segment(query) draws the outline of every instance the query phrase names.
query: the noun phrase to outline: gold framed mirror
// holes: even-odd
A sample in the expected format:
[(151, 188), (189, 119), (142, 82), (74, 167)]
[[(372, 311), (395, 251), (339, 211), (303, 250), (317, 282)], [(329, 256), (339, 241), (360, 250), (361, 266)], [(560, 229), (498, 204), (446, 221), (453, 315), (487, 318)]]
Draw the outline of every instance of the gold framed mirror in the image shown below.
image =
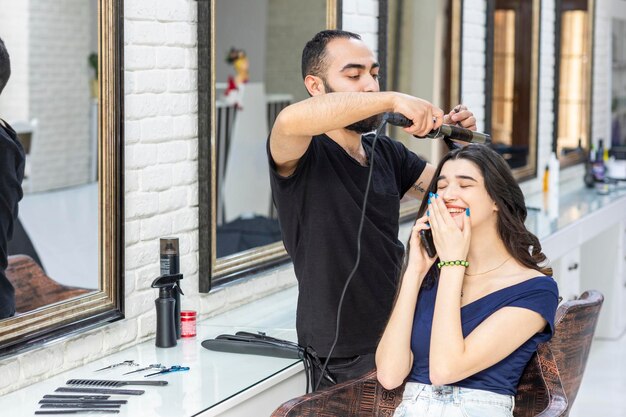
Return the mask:
[(595, 10), (594, 0), (556, 0), (555, 5), (556, 16), (555, 45), (556, 64), (555, 69), (554, 128), (554, 139), (553, 148), (561, 164), (561, 168), (584, 162), (587, 158), (592, 132), (592, 113), (591, 109), (592, 97), (593, 41)]
[(539, 58), (539, 33), (541, 4), (539, 0), (487, 0), (487, 35), (486, 46), (487, 54), (485, 104), (485, 128), (492, 138), (492, 147), (505, 158), (518, 181), (535, 177), (537, 170), (537, 125)]
[(251, 2), (244, 0), (211, 0), (198, 2), (198, 95), (199, 243), (199, 292), (208, 292), (214, 284), (230, 281), (245, 273), (272, 265), (287, 259), (271, 197), (265, 144), (274, 119), (283, 107), (307, 97), (300, 73), (300, 55), (305, 43), (320, 30), (340, 27), (341, 0), (266, 0)]
[[(69, 1), (48, 12), (38, 0), (24, 3), (1, 0), (6, 3), (2, 8), (4, 16), (8, 7), (21, 7), (23, 13), (10, 15), (12, 28), (19, 33), (15, 39), (25, 43), (21, 47), (11, 48), (16, 42), (7, 43), (14, 74), (7, 87), (14, 83), (15, 91), (29, 91), (28, 109), (21, 118), (38, 128), (16, 132), (27, 149), (24, 188), (25, 196), (20, 203), (20, 216), (42, 263), (26, 262), (29, 267), (11, 267), (14, 258), (10, 257), (7, 275), (12, 275), (18, 303), (23, 301), (20, 284), (40, 274), (47, 281), (60, 281), (63, 274), (81, 284), (58, 285), (62, 291), (79, 286), (85, 287), (83, 292), (70, 292), (55, 298), (49, 290), (38, 292), (36, 297), (50, 300), (29, 308), (18, 309), (15, 316), (0, 320), (0, 356), (7, 356), (50, 340), (123, 318), (123, 210), (122, 67), (123, 48), (122, 33), (122, 0)], [(52, 201), (65, 207), (64, 214), (68, 218), (86, 217), (88, 221), (79, 229), (66, 223), (68, 233), (55, 236), (58, 246), (73, 250), (83, 246), (81, 256), (69, 251), (59, 262), (69, 268), (78, 265), (85, 259), (90, 266), (64, 274), (54, 272), (52, 256), (59, 254), (42, 243), (43, 232), (52, 234), (54, 224), (67, 220), (52, 216), (45, 219), (45, 231), (26, 220), (30, 205), (33, 213), (50, 213), (49, 204), (43, 210), (39, 207)], [(51, 162), (51, 148), (60, 147), (59, 135), (65, 140), (76, 135), (76, 141), (65, 145), (64, 154), (74, 155), (68, 149), (82, 148), (80, 157), (57, 158)], [(85, 190), (90, 199), (84, 211), (79, 210), (76, 189)], [(65, 177), (52, 184), (51, 167), (75, 171), (63, 173)], [(81, 114), (73, 123), (65, 100)], [(63, 25), (54, 24), (60, 18), (53, 13), (63, 13)], [(0, 106), (3, 114), (9, 113), (16, 108)], [(77, 126), (76, 133), (66, 128), (70, 122)], [(81, 166), (86, 174), (76, 174)], [(7, 28), (0, 18), (0, 29)], [(21, 60), (20, 53), (31, 58)]]

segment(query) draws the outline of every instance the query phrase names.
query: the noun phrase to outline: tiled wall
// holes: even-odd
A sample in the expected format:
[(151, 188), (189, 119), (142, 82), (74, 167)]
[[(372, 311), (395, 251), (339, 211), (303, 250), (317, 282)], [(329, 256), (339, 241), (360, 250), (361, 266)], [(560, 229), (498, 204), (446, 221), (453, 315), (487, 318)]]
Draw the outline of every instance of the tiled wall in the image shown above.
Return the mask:
[[(158, 274), (158, 238), (166, 235), (179, 236), (181, 245), (181, 269), (185, 274), (183, 308), (197, 310), (204, 317), (216, 314), (256, 298), (295, 284), (292, 266), (288, 264), (262, 273), (241, 284), (235, 283), (217, 289), (207, 295), (198, 293), (197, 113), (196, 2), (192, 0), (125, 0), (125, 114), (126, 166), (125, 170), (126, 252), (126, 319), (96, 330), (72, 337), (0, 362), (0, 395), (148, 339), (153, 334), (155, 323), (153, 300), (156, 294), (149, 287), (150, 280)], [(484, 0), (465, 0), (464, 64), (463, 99), (473, 108), (480, 125), (484, 119), (482, 88), (484, 77)], [(554, 18), (553, 0), (543, 0), (540, 117), (540, 150), (548, 149), (551, 138), (552, 68), (552, 30)], [(601, 84), (594, 89), (594, 124), (608, 123), (609, 86), (602, 86), (602, 80), (610, 77), (610, 65), (604, 65), (608, 60), (610, 33), (609, 0), (598, 0), (595, 78)], [(344, 0), (343, 28), (361, 33), (369, 46), (376, 48), (378, 2), (373, 0)], [(522, 186), (531, 191), (535, 186), (532, 181)], [(409, 229), (403, 226), (401, 233), (403, 242)]]

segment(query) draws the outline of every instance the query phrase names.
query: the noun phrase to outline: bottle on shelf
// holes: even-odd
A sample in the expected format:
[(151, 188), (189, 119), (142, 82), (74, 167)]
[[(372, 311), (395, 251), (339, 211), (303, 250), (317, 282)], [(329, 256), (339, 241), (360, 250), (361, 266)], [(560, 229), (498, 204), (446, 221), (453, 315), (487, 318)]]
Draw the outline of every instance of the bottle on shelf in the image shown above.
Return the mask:
[(595, 157), (592, 161), (592, 171), (594, 178), (595, 182), (603, 182), (605, 177), (606, 169), (604, 161), (604, 153), (603, 139), (599, 139), (598, 144), (598, 148), (595, 153)]
[(594, 188), (595, 180), (592, 168), (593, 163), (595, 160), (595, 150), (592, 143), (590, 144), (588, 156), (585, 162), (585, 169), (584, 182), (587, 188)]
[(608, 160), (608, 153), (604, 147), (603, 139), (598, 139), (598, 148), (595, 155), (595, 158), (592, 163), (592, 173), (594, 178), (596, 191), (600, 194), (607, 194), (609, 191), (609, 185), (608, 180), (606, 176), (606, 172), (605, 155), (606, 154)]

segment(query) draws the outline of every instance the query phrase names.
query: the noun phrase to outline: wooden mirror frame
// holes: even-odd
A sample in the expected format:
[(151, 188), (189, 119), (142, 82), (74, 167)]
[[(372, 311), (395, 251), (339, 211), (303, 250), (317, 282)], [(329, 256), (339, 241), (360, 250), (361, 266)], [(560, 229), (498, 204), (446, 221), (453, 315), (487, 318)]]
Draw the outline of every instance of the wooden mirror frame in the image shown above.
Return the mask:
[(596, 2), (593, 0), (586, 0), (588, 13), (588, 32), (584, 41), (588, 43), (589, 58), (585, 66), (587, 82), (587, 88), (588, 101), (585, 110), (588, 118), (587, 135), (587, 141), (582, 144), (583, 153), (574, 152), (567, 155), (560, 155), (556, 153), (558, 148), (558, 138), (560, 106), (560, 84), (562, 37), (562, 26), (561, 21), (563, 0), (555, 0), (555, 52), (554, 93), (553, 106), (554, 110), (553, 131), (553, 142), (552, 149), (559, 159), (561, 169), (581, 163), (586, 161), (592, 139), (593, 127), (592, 107), (593, 95), (593, 75), (594, 53), (595, 13), (595, 6)]
[(124, 287), (123, 282), (124, 263), (123, 216), (123, 125), (122, 121), (123, 111), (123, 0), (99, 0), (98, 7), (98, 53), (99, 97), (98, 120), (98, 184), (99, 212), (98, 216), (99, 244), (98, 256), (100, 289), (86, 295), (60, 302), (10, 318), (0, 321), (0, 358), (40, 345), (53, 339), (77, 333), (123, 318)]
[[(540, 57), (540, 32), (541, 0), (528, 0), (532, 5), (532, 12), (530, 19), (532, 25), (530, 67), (529, 81), (530, 85), (528, 93), (529, 97), (528, 138), (528, 160), (526, 165), (512, 169), (514, 177), (519, 181), (535, 178), (537, 174), (538, 152), (538, 104)], [(494, 58), (494, 16), (496, 0), (487, 0), (486, 27), (486, 71), (485, 94), (485, 131), (491, 134), (492, 114), (493, 84)]]
[[(245, 274), (267, 268), (287, 260), (288, 256), (281, 241), (229, 255), (218, 259), (216, 255), (216, 209), (217, 205), (216, 156), (216, 107), (213, 99), (216, 95), (215, 82), (215, 0), (203, 0), (198, 2), (198, 147), (199, 249), (199, 292), (208, 293), (214, 284), (229, 282)], [(326, 0), (326, 27), (330, 29), (341, 27), (341, 0)]]

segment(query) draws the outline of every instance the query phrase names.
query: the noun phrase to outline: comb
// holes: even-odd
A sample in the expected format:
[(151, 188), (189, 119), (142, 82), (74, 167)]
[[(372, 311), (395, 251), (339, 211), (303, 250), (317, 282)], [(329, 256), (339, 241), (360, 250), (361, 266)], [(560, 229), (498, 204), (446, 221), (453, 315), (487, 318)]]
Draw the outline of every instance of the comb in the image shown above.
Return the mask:
[(118, 387), (128, 385), (139, 385), (160, 386), (168, 385), (168, 381), (161, 380), (149, 381), (141, 380), (143, 381), (132, 381), (110, 380), (103, 380), (81, 379), (71, 379), (66, 382), (67, 385), (81, 385), (99, 387)]
[(55, 415), (76, 414), (118, 414), (121, 410), (111, 409), (72, 409), (70, 410), (36, 410), (33, 414), (40, 415)]
[(47, 408), (80, 409), (91, 408), (114, 409), (118, 409), (122, 406), (118, 404), (87, 403), (60, 403), (56, 404), (41, 404), (40, 406), (42, 409)]
[(143, 390), (117, 389), (95, 388), (87, 388), (65, 387), (60, 387), (55, 390), (55, 392), (62, 392), (85, 393), (107, 394), (126, 395), (141, 395), (146, 392)]
[(65, 400), (57, 399), (43, 399), (39, 401), (39, 404), (99, 404), (113, 404), (122, 405), (127, 403), (127, 400), (92, 400), (70, 399)]
[(111, 397), (108, 395), (59, 395), (49, 394), (42, 397), (45, 399), (49, 399), (72, 400), (106, 400)]
[(36, 410), (34, 414), (119, 414), (120, 410), (107, 409), (105, 410), (101, 408), (84, 408), (81, 410), (76, 409), (72, 410)]

